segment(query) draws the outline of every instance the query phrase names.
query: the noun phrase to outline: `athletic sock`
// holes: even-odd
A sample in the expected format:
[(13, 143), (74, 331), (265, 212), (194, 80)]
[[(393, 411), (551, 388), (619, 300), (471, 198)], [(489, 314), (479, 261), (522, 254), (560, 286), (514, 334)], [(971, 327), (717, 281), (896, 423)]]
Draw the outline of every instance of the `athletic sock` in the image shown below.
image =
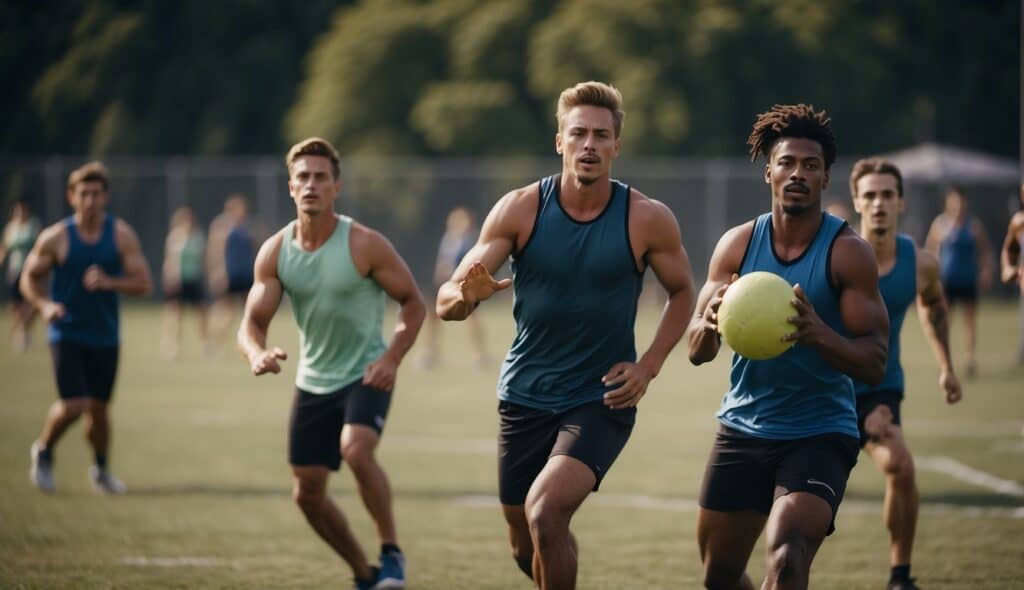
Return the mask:
[(910, 564), (894, 566), (891, 569), (890, 581), (901, 582), (909, 580), (910, 574)]
[(105, 454), (95, 454), (95, 465), (101, 469), (105, 469), (107, 464), (107, 458)]
[(395, 544), (387, 543), (381, 545), (381, 554), (395, 553), (400, 554), (402, 553), (399, 547)]
[(52, 464), (53, 460), (52, 450), (48, 447), (43, 447), (39, 449), (38, 455), (41, 460)]

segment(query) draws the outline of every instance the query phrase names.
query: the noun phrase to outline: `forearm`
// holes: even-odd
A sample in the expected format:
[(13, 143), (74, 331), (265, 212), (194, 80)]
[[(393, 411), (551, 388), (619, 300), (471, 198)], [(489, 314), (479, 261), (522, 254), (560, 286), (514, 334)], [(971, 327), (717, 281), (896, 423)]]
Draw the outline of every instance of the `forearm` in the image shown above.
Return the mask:
[(832, 330), (828, 330), (819, 341), (811, 343), (831, 366), (856, 380), (873, 386), (881, 383), (885, 375), (887, 359), (887, 344), (885, 340), (874, 335), (851, 338), (845, 338)]
[(105, 289), (128, 295), (143, 296), (150, 295), (152, 288), (152, 284), (150, 278), (144, 273), (137, 273), (139, 274), (120, 276), (108, 277), (104, 285)]
[(719, 352), (721, 345), (721, 336), (717, 331), (707, 328), (702, 316), (696, 316), (692, 320), (688, 329), (689, 334), (688, 338), (689, 346), (689, 359), (692, 364), (698, 365), (709, 362), (715, 358)]
[(39, 310), (44, 303), (49, 300), (46, 292), (42, 285), (44, 276), (38, 276), (28, 272), (23, 272), (19, 282), (19, 288), (26, 301), (36, 309)]
[(918, 314), (922, 328), (942, 371), (947, 372), (952, 372), (952, 365), (949, 341), (948, 307), (943, 303), (927, 305), (918, 305)]
[(398, 319), (387, 352), (396, 362), (400, 362), (412, 347), (421, 328), (425, 317), (425, 306), (421, 298), (418, 296), (401, 303)]
[(441, 286), (438, 292), (435, 311), (442, 320), (449, 321), (462, 321), (469, 317), (477, 305), (468, 302), (464, 299), (458, 286), (450, 280)]
[(254, 356), (265, 351), (268, 329), (268, 325), (261, 324), (250, 318), (244, 318), (239, 328), (237, 335), (237, 347), (244, 358), (250, 359)]
[(686, 330), (686, 320), (691, 315), (694, 304), (694, 296), (691, 289), (685, 289), (671, 294), (663, 310), (653, 341), (638, 362), (647, 366), (652, 372), (654, 376), (658, 375), (666, 359), (682, 337)]

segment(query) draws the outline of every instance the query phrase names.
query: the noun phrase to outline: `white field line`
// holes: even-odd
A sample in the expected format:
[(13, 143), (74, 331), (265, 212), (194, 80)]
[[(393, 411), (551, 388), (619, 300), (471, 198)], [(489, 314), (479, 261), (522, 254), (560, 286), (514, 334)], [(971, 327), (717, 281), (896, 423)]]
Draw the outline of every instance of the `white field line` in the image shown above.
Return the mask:
[(945, 456), (936, 457), (922, 457), (915, 460), (916, 465), (920, 468), (943, 473), (961, 481), (980, 487), (984, 487), (996, 492), (1015, 497), (1024, 498), (1024, 486), (1017, 482), (1003, 479), (988, 473), (978, 470)]
[[(587, 498), (587, 503), (612, 508), (631, 508), (684, 513), (695, 513), (699, 507), (695, 498), (670, 498), (641, 495), (597, 493)], [(959, 513), (970, 517), (985, 516), (1024, 519), (1024, 507), (994, 507), (990, 506), (960, 505), (949, 503), (934, 503), (922, 502), (920, 506), (922, 512), (949, 513)], [(868, 514), (876, 514), (882, 511), (881, 501), (853, 500), (843, 500), (839, 513)], [(499, 503), (497, 496), (480, 494), (459, 496), (452, 501), (458, 505), (473, 508), (481, 508), (498, 509)]]
[(125, 565), (149, 567), (210, 567), (225, 566), (232, 567), (235, 565), (233, 562), (215, 558), (201, 557), (149, 557), (142, 556), (138, 557), (130, 557), (122, 559), (121, 563)]

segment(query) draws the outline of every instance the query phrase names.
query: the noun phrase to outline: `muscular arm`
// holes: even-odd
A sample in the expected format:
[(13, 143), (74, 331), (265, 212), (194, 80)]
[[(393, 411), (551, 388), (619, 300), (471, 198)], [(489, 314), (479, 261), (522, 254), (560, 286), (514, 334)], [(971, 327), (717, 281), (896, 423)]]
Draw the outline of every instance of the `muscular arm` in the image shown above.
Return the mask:
[(1011, 219), (1005, 235), (1000, 253), (1001, 271), (1002, 281), (1010, 283), (1019, 277), (1021, 259), (1020, 261), (1021, 249), (1020, 242), (1018, 238), (1024, 230), (1024, 212), (1017, 212)]
[(814, 346), (829, 364), (856, 380), (872, 385), (877, 385), (884, 379), (888, 350), (888, 315), (879, 291), (877, 264), (871, 247), (848, 228), (836, 239), (831, 257), (834, 280), (838, 283), (840, 291), (839, 303), (842, 322), (849, 337), (844, 337), (821, 322), (819, 330), (812, 330), (797, 334), (795, 339), (804, 344)]
[(242, 320), (237, 335), (237, 347), (253, 368), (254, 373), (258, 374), (256, 365), (258, 360), (267, 353), (266, 342), (270, 323), (278, 308), (283, 296), (283, 288), (277, 273), (277, 259), (284, 233), (282, 232), (271, 237), (261, 246), (254, 265), (254, 283), (248, 295)]
[(536, 184), (505, 194), (492, 209), (483, 225), (477, 242), (463, 258), (450, 279), (439, 288), (436, 303), (436, 312), (442, 320), (459, 321), (466, 319), (480, 302), (495, 292), (511, 285), (511, 280), (495, 281), (491, 277), (504, 263), (517, 247), (523, 246), (518, 241), (523, 227), (531, 227), (538, 204)]
[(387, 239), (379, 233), (360, 226), (360, 239), (365, 241), (365, 251), (370, 262), (368, 275), (400, 306), (398, 320), (387, 352), (396, 364), (400, 362), (414, 343), (425, 317), (425, 307), (423, 298), (407, 265)]
[(152, 282), (149, 267), (142, 253), (138, 237), (134, 230), (124, 221), (118, 219), (116, 227), (117, 246), (121, 257), (123, 271), (121, 276), (105, 276), (100, 283), (99, 288), (137, 296), (146, 296), (152, 292)]
[(663, 203), (644, 199), (634, 202), (634, 218), (641, 223), (641, 228), (648, 241), (648, 248), (645, 256), (647, 263), (669, 296), (658, 325), (653, 341), (637, 363), (645, 365), (655, 377), (670, 353), (684, 333), (688, 319), (693, 312), (695, 300), (695, 287), (690, 262), (682, 242), (680, 229), (672, 212)]
[(59, 223), (47, 228), (42, 232), (28, 255), (24, 264), (19, 284), (20, 289), (27, 302), (34, 306), (37, 310), (42, 311), (45, 304), (52, 303), (43, 285), (43, 281), (57, 263), (59, 247), (64, 239), (64, 233), (63, 224)]
[(948, 373), (953, 372), (949, 343), (948, 309), (940, 279), (938, 263), (930, 253), (919, 250), (917, 254), (917, 311), (925, 335), (931, 346), (942, 371)]
[(701, 289), (697, 299), (696, 306), (687, 329), (689, 346), (689, 360), (696, 366), (712, 360), (717, 356), (721, 343), (721, 337), (718, 331), (717, 310), (727, 286), (731, 282), (733, 275), (739, 273), (742, 260), (753, 230), (753, 221), (743, 225), (735, 227), (726, 232), (718, 242), (710, 260), (707, 280)]

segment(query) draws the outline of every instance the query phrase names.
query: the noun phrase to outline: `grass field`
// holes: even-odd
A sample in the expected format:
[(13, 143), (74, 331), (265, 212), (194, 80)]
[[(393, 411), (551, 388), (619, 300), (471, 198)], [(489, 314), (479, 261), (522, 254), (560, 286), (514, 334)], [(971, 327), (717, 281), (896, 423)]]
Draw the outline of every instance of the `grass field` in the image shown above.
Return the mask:
[[(128, 496), (111, 498), (94, 495), (85, 476), (91, 458), (79, 424), (67, 433), (57, 451), (57, 495), (39, 495), (27, 481), (28, 449), (55, 394), (48, 352), (38, 344), (25, 356), (0, 348), (0, 589), (253, 588), (350, 588), (348, 570), (313, 533), (290, 500), (290, 474), (286, 462), (286, 422), (292, 395), (293, 359), (283, 375), (254, 379), (234, 353), (205, 359), (195, 343), (193, 324), (186, 325), (184, 358), (173, 363), (160, 358), (158, 308), (138, 305), (125, 311), (120, 375), (114, 405), (113, 467), (129, 486)], [(904, 428), (918, 460), (922, 506), (913, 571), (924, 589), (1024, 589), (1024, 436), (1024, 371), (1012, 365), (1018, 326), (1015, 307), (996, 303), (983, 308), (980, 343), (980, 376), (965, 385), (965, 400), (957, 407), (946, 407), (935, 384), (936, 372), (914, 316), (904, 329), (904, 364), (909, 374)], [(524, 589), (531, 586), (513, 565), (496, 499), (496, 418), (494, 388), (498, 366), (481, 371), (469, 360), (464, 326), (444, 325), (444, 364), (427, 372), (410, 360), (403, 366), (380, 454), (395, 489), (398, 524), (413, 590)], [(716, 423), (713, 414), (726, 384), (728, 357), (695, 369), (678, 349), (642, 403), (633, 437), (601, 488), (578, 513), (573, 526), (581, 545), (580, 589), (698, 589), (701, 577), (695, 538), (695, 499)], [(837, 533), (825, 543), (813, 566), (811, 588), (848, 590), (884, 588), (888, 573), (887, 534), (881, 523), (882, 478), (862, 454), (839, 515)], [(372, 554), (377, 540), (344, 467), (331, 489)], [(481, 307), (493, 351), (505, 352), (513, 327), (507, 301)], [(295, 355), (297, 339), (290, 313), (283, 310), (271, 331), (271, 340)], [(942, 457), (1007, 481), (1002, 494), (987, 483), (949, 474)], [(641, 348), (650, 340), (657, 312), (647, 308), (641, 315), (637, 334)], [(761, 544), (749, 563), (753, 579), (764, 573)]]

